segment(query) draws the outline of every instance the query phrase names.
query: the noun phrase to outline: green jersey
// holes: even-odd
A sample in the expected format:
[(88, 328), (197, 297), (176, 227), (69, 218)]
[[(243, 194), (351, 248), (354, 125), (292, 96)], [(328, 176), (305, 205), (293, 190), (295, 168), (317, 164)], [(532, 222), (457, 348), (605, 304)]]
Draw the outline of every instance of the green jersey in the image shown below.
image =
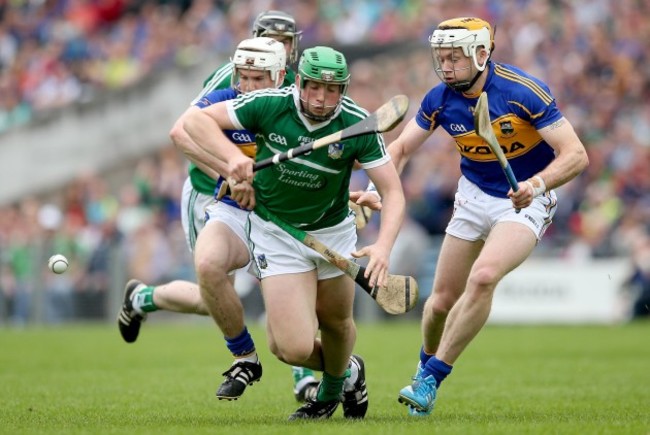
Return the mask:
[[(381, 134), (370, 134), (350, 139), (315, 150), (307, 154), (257, 172), (254, 178), (256, 201), (272, 214), (295, 226), (309, 231), (333, 226), (341, 222), (348, 215), (349, 183), (355, 160), (367, 169), (391, 163)], [(303, 144), (342, 130), (368, 116), (368, 112), (346, 97), (333, 117), (328, 121), (313, 125), (299, 111), (299, 90), (294, 86), (282, 89), (264, 90), (247, 93), (227, 102), (231, 119), (237, 128), (246, 129), (255, 134), (257, 147), (256, 160), (258, 161)], [(261, 218), (265, 218), (264, 213), (259, 213)]]
[[(215, 90), (231, 88), (231, 84), (233, 65), (231, 61), (214, 70), (203, 82), (203, 88), (191, 104), (195, 105), (203, 98), (211, 92)], [(197, 167), (194, 163), (190, 162), (188, 171), (193, 188), (201, 193), (208, 195), (213, 195), (217, 185), (217, 181), (211, 178)], [(285, 78), (281, 87), (287, 87), (293, 84), (295, 80), (295, 72), (286, 67), (286, 73)]]

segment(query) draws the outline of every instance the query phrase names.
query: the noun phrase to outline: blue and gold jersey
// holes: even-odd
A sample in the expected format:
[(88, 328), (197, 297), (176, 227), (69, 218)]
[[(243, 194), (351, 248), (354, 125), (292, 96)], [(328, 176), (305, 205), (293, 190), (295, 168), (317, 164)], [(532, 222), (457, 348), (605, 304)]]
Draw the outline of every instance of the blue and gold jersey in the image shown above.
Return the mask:
[[(221, 177), (216, 181), (204, 173), (191, 162), (189, 170), (190, 179), (194, 189), (204, 194), (212, 195), (216, 193), (225, 178)], [(256, 149), (255, 135), (247, 130), (223, 130), (226, 137), (240, 148), (244, 154), (255, 159)], [(194, 105), (200, 108), (203, 108), (219, 102), (234, 99), (239, 95), (233, 88), (214, 90), (199, 99)], [(237, 203), (228, 196), (224, 196), (221, 201), (233, 206), (238, 207)]]
[[(490, 105), (489, 110), (491, 122), (497, 138), (512, 168), (517, 180), (526, 180), (546, 167), (555, 157), (554, 150), (545, 142), (537, 131), (559, 120), (562, 116), (546, 84), (513, 66), (494, 62), (489, 62), (486, 82), (483, 89), (488, 94)], [(510, 187), (498, 161), (487, 144), (475, 132), (473, 118), (473, 110), (478, 100), (478, 95), (471, 97), (463, 96), (442, 83), (429, 91), (425, 96), (416, 117), (416, 122), (422, 129), (431, 131), (440, 126), (452, 136), (461, 155), (461, 171), (464, 176), (489, 195), (506, 198)]]

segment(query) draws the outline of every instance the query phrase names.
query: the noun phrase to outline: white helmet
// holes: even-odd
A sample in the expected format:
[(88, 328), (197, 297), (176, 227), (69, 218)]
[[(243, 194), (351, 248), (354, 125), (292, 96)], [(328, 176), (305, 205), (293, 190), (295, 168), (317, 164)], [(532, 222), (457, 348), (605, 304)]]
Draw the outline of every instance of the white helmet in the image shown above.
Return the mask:
[(274, 39), (267, 37), (257, 37), (255, 38), (247, 39), (240, 42), (231, 60), (233, 64), (232, 83), (233, 87), (237, 87), (239, 80), (238, 69), (247, 69), (265, 71), (269, 71), (272, 80), (274, 81), (275, 87), (280, 87), (282, 76), (280, 72), (286, 69), (286, 52), (283, 44)]
[[(433, 49), (434, 65), (437, 74), (441, 76), (440, 66), (437, 60), (435, 50), (442, 48), (461, 48), (465, 56), (472, 58), (474, 65), (478, 71), (477, 75), (470, 81), (472, 85), (478, 76), (486, 67), (490, 58), (494, 45), (494, 33), (489, 23), (483, 19), (471, 17), (462, 17), (447, 20), (439, 24), (429, 39), (430, 44)], [(476, 56), (481, 47), (485, 49), (488, 55), (485, 61), (481, 64)], [(456, 90), (463, 90), (469, 82), (465, 82), (452, 85)]]

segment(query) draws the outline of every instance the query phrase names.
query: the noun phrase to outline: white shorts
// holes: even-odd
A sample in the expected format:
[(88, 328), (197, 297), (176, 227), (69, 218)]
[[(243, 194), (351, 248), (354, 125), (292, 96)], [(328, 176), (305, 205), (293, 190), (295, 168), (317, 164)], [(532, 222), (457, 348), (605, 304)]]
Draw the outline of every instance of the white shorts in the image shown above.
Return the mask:
[(509, 198), (498, 198), (487, 194), (463, 176), (459, 180), (457, 192), (455, 196), (454, 210), (453, 215), (446, 229), (446, 233), (461, 239), (469, 241), (485, 240), (493, 227), (500, 222), (517, 222), (523, 224), (531, 230), (539, 242), (550, 224), (557, 208), (557, 199), (554, 191), (550, 191), (534, 199), (532, 204), (516, 213)]
[(216, 202), (209, 205), (206, 210), (207, 214), (207, 219), (206, 226), (214, 222), (220, 222), (225, 224), (241, 239), (245, 246), (248, 246), (248, 240), (246, 230), (248, 216), (250, 212), (232, 206), (221, 202)]
[(181, 221), (185, 235), (188, 248), (193, 252), (198, 235), (205, 225), (208, 218), (207, 213), (207, 207), (211, 204), (217, 203), (213, 195), (207, 195), (200, 193), (193, 188), (189, 177), (187, 177), (183, 186), (181, 201)]
[[(276, 275), (307, 272), (316, 269), (318, 274), (318, 280), (333, 278), (342, 275), (342, 271), (334, 266), (318, 253), (295, 239), (275, 224), (262, 219), (254, 213), (250, 213), (248, 222), (249, 232), (250, 248), (254, 261), (253, 265), (255, 274), (261, 279)], [(332, 227), (307, 232), (324, 244), (345, 257), (354, 261), (350, 254), (356, 250), (357, 233), (353, 213), (340, 223)]]

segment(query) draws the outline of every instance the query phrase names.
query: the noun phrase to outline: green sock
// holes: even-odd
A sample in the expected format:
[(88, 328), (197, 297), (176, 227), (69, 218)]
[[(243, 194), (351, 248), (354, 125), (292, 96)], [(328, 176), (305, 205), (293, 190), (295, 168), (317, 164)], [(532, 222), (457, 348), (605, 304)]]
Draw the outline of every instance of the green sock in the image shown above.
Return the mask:
[(336, 377), (331, 375), (326, 372), (323, 372), (322, 382), (320, 383), (320, 387), (317, 396), (317, 400), (322, 401), (327, 401), (338, 400), (343, 388), (343, 384), (345, 379), (349, 377), (351, 373), (348, 368), (342, 377)]
[(151, 312), (159, 310), (154, 303), (153, 298), (154, 287), (150, 286), (147, 286), (136, 293), (133, 299), (134, 308), (138, 309), (144, 312)]

